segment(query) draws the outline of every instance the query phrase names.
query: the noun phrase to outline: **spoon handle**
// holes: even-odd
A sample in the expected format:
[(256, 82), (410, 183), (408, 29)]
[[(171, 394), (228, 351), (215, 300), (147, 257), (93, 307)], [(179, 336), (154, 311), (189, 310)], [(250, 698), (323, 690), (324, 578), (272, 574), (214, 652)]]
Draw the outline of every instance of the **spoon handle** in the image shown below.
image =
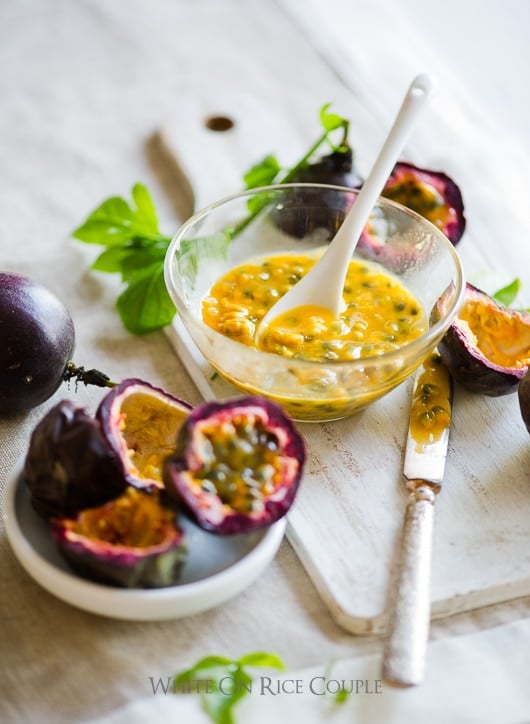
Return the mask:
[[(380, 152), (349, 213), (346, 217), (338, 233), (336, 240), (343, 242), (335, 244), (335, 239), (324, 254), (333, 257), (333, 267), (343, 267), (346, 274), (347, 266), (370, 214), (388, 179), (413, 129), (416, 119), (429, 97), (432, 87), (432, 81), (429, 75), (419, 74), (412, 82), (405, 96), (389, 134)], [(335, 307), (340, 310), (343, 284), (335, 290), (341, 296)]]

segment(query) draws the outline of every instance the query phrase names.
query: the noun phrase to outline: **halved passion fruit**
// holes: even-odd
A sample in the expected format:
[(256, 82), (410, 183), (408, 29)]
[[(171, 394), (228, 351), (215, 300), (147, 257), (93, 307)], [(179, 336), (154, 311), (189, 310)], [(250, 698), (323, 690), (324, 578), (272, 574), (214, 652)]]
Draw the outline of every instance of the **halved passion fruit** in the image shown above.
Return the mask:
[(252, 396), (221, 403), (215, 402), (207, 403), (197, 408), (188, 416), (181, 429), (175, 454), (168, 459), (164, 468), (164, 482), (170, 496), (174, 497), (195, 522), (202, 528), (216, 534), (226, 535), (250, 532), (272, 524), (286, 514), (295, 498), (305, 459), (305, 449), (303, 440), (290, 419), (278, 405), (262, 398)]
[(128, 483), (138, 488), (162, 488), (162, 467), (164, 458), (174, 451), (178, 431), (191, 410), (191, 406), (167, 392), (142, 380), (132, 378), (124, 380), (110, 391), (103, 399), (96, 413), (96, 417), (101, 423), (103, 433), (122, 466), (123, 474)]
[(397, 162), (382, 192), (383, 196), (403, 205), (409, 208), (427, 219), (442, 231), (455, 246), (459, 242), (464, 232), (466, 225), (462, 195), (459, 188), (453, 180), (445, 173), (421, 168), (407, 162)]
[(499, 303), (489, 295), (468, 283), (463, 304), (457, 317), (438, 346), (441, 357), (455, 379), (471, 391), (491, 396), (499, 396), (515, 392), (521, 380), (527, 372), (530, 364), (530, 313), (509, 308)]
[(99, 422), (95, 421), (85, 410), (67, 401), (62, 401), (53, 407), (35, 427), (31, 436), (22, 474), (30, 492), (32, 505), (45, 518), (72, 516), (84, 508), (100, 505), (122, 494), (127, 484), (123, 476), (121, 466), (114, 453), (103, 436)]
[(174, 510), (161, 504), (158, 491), (148, 492), (129, 487), (124, 494), (100, 507), (85, 510), (72, 518), (56, 519), (52, 520), (52, 530), (59, 550), (75, 571), (84, 577), (103, 583), (129, 588), (134, 587), (154, 588), (173, 585), (178, 579), (186, 553), (184, 534), (177, 524)]

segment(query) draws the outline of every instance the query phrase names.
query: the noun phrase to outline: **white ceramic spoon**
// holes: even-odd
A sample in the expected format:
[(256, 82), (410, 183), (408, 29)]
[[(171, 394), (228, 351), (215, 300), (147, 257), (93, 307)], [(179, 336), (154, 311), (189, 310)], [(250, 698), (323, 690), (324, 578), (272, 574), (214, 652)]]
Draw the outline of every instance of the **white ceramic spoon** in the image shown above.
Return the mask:
[(369, 175), (362, 187), (352, 207), (326, 251), (308, 273), (271, 307), (258, 327), (258, 336), (262, 333), (267, 325), (275, 318), (291, 309), (307, 305), (314, 305), (329, 309), (337, 318), (343, 306), (343, 289), (348, 266), (362, 231), (377, 200), (411, 132), (420, 110), (423, 108), (432, 88), (432, 80), (427, 74), (420, 74), (412, 82), (406, 94), (394, 123)]

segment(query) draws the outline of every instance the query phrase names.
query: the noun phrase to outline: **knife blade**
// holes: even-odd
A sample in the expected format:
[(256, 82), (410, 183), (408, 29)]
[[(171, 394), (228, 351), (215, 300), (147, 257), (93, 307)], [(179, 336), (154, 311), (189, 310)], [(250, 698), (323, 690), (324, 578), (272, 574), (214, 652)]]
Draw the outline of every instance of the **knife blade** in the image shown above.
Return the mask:
[(390, 685), (405, 687), (418, 685), (423, 679), (430, 620), (430, 581), (435, 499), (442, 485), (447, 454), (453, 398), (452, 380), (436, 351), (424, 363), (415, 374), (409, 425), (407, 436), (403, 473), (409, 496), (404, 520), (398, 568), (390, 601), (387, 634), (383, 654), (383, 680)]

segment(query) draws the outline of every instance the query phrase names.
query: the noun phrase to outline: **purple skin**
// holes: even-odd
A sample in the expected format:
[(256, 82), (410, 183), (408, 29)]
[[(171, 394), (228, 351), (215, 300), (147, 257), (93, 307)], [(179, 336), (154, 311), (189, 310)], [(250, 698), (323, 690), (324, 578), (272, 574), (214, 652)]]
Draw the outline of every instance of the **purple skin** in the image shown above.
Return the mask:
[[(527, 372), (529, 367), (515, 368), (503, 367), (486, 358), (474, 344), (468, 333), (457, 317), (438, 346), (441, 357), (453, 377), (464, 387), (473, 392), (493, 397), (514, 393)], [(530, 329), (530, 314), (510, 309), (499, 304), (485, 293), (470, 284), (466, 284), (466, 300), (475, 298), (480, 301), (481, 297), (492, 309), (492, 314), (496, 313), (509, 316), (519, 315), (526, 320)]]
[[(331, 240), (344, 220), (350, 199), (338, 190), (309, 189), (299, 188), (300, 189), (287, 191), (279, 207), (272, 210), (272, 217), (276, 226), (286, 233), (296, 238), (301, 239), (312, 234), (317, 230), (327, 229)], [(355, 189), (362, 184), (362, 180), (353, 166), (353, 152), (349, 147), (344, 151), (335, 151), (322, 157), (319, 161), (307, 165), (298, 170), (289, 180), (290, 183), (325, 184)], [(355, 197), (351, 193), (351, 201)]]
[(530, 368), (521, 380), (518, 386), (518, 395), (521, 414), (526, 427), (530, 434)]
[[(186, 414), (193, 409), (190, 404), (172, 395), (166, 391), (143, 380), (133, 378), (129, 378), (122, 381), (107, 393), (101, 402), (96, 412), (96, 418), (99, 422), (104, 436), (119, 462), (121, 473), (127, 483), (137, 488), (144, 489), (162, 488), (160, 481), (140, 478), (133, 473), (127, 464), (128, 458), (127, 448), (124, 439), (119, 433), (119, 419), (121, 412), (122, 401), (125, 393), (137, 391), (145, 393), (151, 393), (169, 405), (174, 406)], [(177, 435), (175, 430), (175, 440)]]
[(33, 508), (45, 518), (60, 517), (70, 517), (85, 508), (96, 507), (122, 494), (127, 486), (119, 462), (102, 435), (99, 423), (90, 417), (83, 408), (75, 407), (70, 401), (62, 401), (50, 410), (33, 431), (24, 465), (23, 476), (30, 493)]
[[(176, 454), (167, 460), (164, 469), (164, 482), (168, 493), (201, 528), (217, 535), (232, 535), (252, 532), (271, 525), (286, 514), (294, 501), (301, 478), (306, 456), (304, 441), (294, 424), (277, 404), (256, 395), (224, 402), (209, 402), (198, 407), (189, 416), (180, 431)], [(264, 509), (258, 512), (228, 511), (217, 494), (202, 491), (197, 495), (194, 472), (201, 468), (202, 462), (198, 451), (200, 433), (195, 434), (201, 422), (210, 419), (230, 417), (237, 409), (250, 411), (253, 407), (263, 413), (266, 427), (278, 437), (280, 445), (279, 455), (290, 459), (292, 464), (286, 472), (283, 484), (269, 497), (264, 501)]]
[(49, 398), (58, 388), (63, 380), (66, 366), (72, 357), (75, 341), (74, 327), (70, 314), (62, 302), (49, 290), (24, 276), (10, 273), (0, 273), (0, 326), (2, 341), (0, 348), (0, 415), (9, 414), (34, 408)]
[(465, 230), (466, 222), (462, 195), (458, 186), (448, 175), (443, 172), (420, 168), (410, 163), (404, 162), (398, 162), (385, 185), (382, 195), (392, 199), (392, 191), (405, 181), (410, 183), (411, 179), (416, 179), (417, 187), (412, 186), (407, 192), (409, 199), (404, 201), (400, 199), (400, 203), (406, 206), (429, 219), (429, 210), (424, 207), (421, 194), (421, 187), (425, 185), (433, 187), (443, 199), (446, 207), (454, 211), (455, 217), (446, 223), (441, 229), (454, 246), (459, 242)]
[[(151, 588), (172, 586), (178, 579), (186, 554), (185, 535), (177, 525), (164, 524), (165, 537), (161, 543), (147, 547), (131, 547), (76, 534), (67, 526), (67, 520), (56, 520), (52, 521), (52, 533), (61, 554), (78, 573), (86, 578), (103, 583), (129, 588), (136, 587)], [(108, 509), (112, 507), (112, 502), (105, 504), (107, 509), (103, 514), (108, 517)]]

